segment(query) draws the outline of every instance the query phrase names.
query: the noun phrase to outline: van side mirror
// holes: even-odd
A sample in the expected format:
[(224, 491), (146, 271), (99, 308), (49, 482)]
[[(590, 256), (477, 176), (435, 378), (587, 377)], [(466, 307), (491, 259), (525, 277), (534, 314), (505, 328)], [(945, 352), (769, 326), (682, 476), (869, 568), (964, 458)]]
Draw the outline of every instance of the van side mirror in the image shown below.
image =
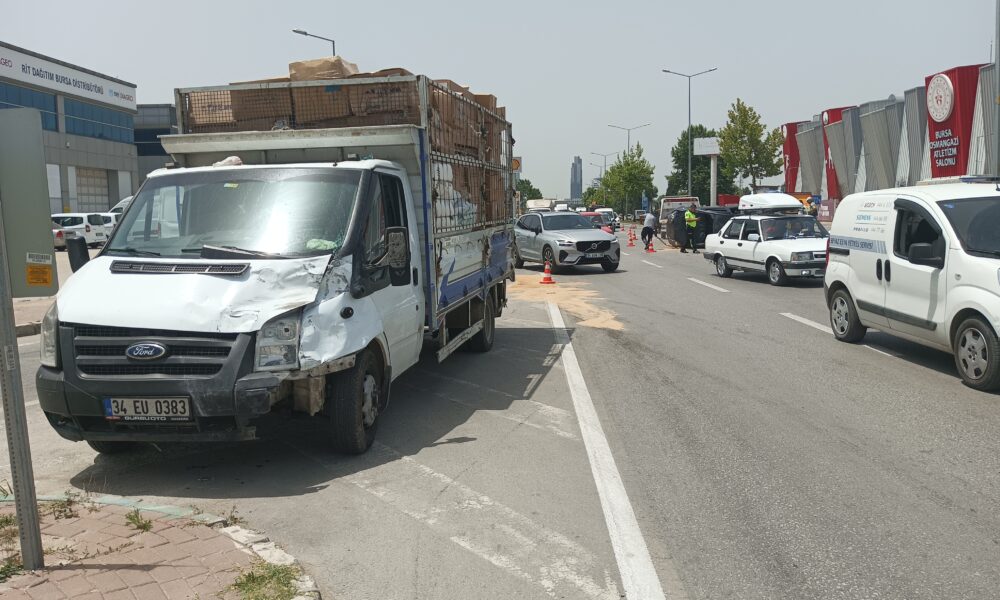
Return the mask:
[(66, 240), (66, 248), (72, 272), (75, 272), (84, 266), (90, 259), (87, 243), (85, 237), (74, 237)]
[(944, 267), (944, 257), (936, 255), (933, 245), (929, 243), (914, 243), (909, 247), (907, 259), (913, 264), (932, 267), (936, 269), (940, 269)]
[(756, 242), (760, 241), (760, 235), (756, 233), (751, 233), (747, 235), (747, 240), (751, 242)]
[(387, 227), (386, 232), (387, 253), (386, 260), (388, 265), (390, 284), (394, 286), (408, 285), (411, 281), (410, 268), (410, 261), (411, 257), (409, 244), (408, 231), (405, 227)]

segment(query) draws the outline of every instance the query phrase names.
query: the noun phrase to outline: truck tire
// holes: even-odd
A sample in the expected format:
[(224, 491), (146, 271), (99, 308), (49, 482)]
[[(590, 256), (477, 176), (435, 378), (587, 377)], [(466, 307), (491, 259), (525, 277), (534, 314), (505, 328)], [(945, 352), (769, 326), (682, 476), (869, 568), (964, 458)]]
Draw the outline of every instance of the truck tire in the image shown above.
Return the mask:
[(483, 328), (466, 343), (466, 347), (469, 351), (482, 353), (487, 352), (492, 348), (495, 336), (495, 302), (493, 298), (493, 293), (488, 293), (486, 299), (483, 314)]
[(384, 373), (381, 357), (369, 350), (365, 350), (357, 355), (355, 366), (346, 371), (329, 375), (327, 379), (324, 413), (330, 418), (331, 424), (332, 444), (335, 451), (345, 454), (358, 455), (367, 451), (374, 441), (378, 423), (378, 416), (385, 404)]
[(978, 316), (965, 319), (957, 329), (953, 342), (953, 351), (957, 369), (965, 384), (974, 389), (981, 391), (992, 391), (1000, 389), (1000, 341), (991, 326)]
[(137, 443), (126, 441), (100, 441), (88, 440), (87, 443), (91, 448), (101, 454), (110, 455), (120, 454), (134, 450), (137, 446)]
[(854, 302), (850, 294), (844, 289), (839, 289), (832, 294), (829, 305), (831, 327), (836, 339), (849, 343), (856, 343), (861, 341), (867, 333), (867, 328), (863, 326), (857, 314)]

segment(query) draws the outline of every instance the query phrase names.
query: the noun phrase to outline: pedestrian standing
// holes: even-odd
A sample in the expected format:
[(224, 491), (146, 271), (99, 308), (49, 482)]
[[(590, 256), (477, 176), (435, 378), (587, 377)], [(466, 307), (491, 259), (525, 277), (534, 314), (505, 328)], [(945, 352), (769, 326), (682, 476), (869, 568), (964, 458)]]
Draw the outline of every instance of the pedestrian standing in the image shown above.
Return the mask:
[(644, 244), (646, 250), (649, 250), (655, 233), (655, 227), (657, 223), (657, 217), (650, 211), (648, 211), (644, 218), (643, 228), (641, 232), (641, 238)]
[[(686, 211), (684, 215), (686, 227), (687, 241), (690, 245), (692, 250), (695, 254), (699, 253), (697, 249), (697, 224), (698, 218), (696, 212), (697, 208), (697, 204), (692, 202)], [(686, 243), (685, 246), (681, 248), (681, 253), (686, 253)]]

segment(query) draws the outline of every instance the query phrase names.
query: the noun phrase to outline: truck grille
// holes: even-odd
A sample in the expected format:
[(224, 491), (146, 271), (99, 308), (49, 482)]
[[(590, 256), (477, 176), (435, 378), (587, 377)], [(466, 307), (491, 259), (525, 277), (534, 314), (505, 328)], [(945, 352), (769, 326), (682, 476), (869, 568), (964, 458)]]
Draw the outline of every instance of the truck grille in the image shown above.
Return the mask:
[(577, 242), (576, 247), (579, 252), (605, 252), (609, 249), (611, 244), (610, 241), (600, 241), (598, 242)]
[[(64, 325), (73, 332), (73, 355), (78, 373), (85, 377), (140, 377), (160, 375), (190, 377), (210, 377), (220, 372), (228, 359), (237, 340), (238, 334), (193, 333), (164, 330), (80, 325)], [(131, 359), (126, 356), (126, 350), (131, 344), (149, 342), (160, 344), (167, 348), (167, 353), (163, 358), (145, 361)]]

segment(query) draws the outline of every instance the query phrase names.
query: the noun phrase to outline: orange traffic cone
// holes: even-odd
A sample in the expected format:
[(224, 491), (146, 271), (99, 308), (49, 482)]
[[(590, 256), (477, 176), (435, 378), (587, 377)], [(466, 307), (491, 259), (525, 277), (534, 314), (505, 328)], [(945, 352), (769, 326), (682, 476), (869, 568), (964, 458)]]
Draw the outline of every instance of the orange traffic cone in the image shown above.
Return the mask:
[(649, 253), (655, 253), (656, 251), (654, 245), (653, 240), (651, 240), (647, 248), (646, 252)]
[(628, 237), (628, 242), (627, 247), (635, 247), (634, 238), (631, 236)]
[(542, 284), (554, 284), (556, 283), (553, 279), (551, 275), (551, 268), (549, 262), (545, 261), (544, 276), (540, 282)]

